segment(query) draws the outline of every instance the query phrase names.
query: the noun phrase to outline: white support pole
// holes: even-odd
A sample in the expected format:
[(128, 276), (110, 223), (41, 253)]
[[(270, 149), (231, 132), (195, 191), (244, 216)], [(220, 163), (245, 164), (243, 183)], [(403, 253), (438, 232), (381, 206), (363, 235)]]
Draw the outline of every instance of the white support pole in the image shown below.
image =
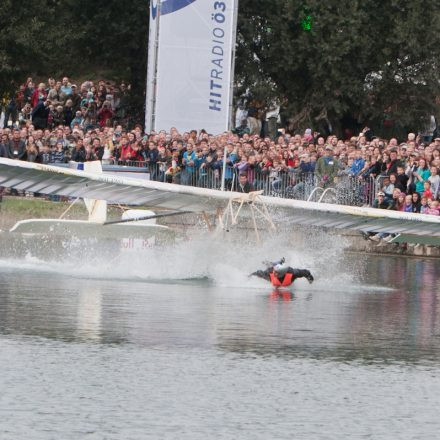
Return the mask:
[[(145, 113), (146, 113), (145, 124), (145, 129), (147, 133), (155, 129), (157, 93), (158, 71), (159, 38), (159, 33), (161, 13), (161, 6), (162, 0), (157, 0), (156, 7), (156, 16), (154, 20), (150, 11), (150, 23), (149, 42), (148, 46), (149, 50), (147, 72), (147, 97)], [(150, 9), (152, 9), (152, 0), (150, 0)]]
[(162, 0), (158, 0), (157, 5), (157, 22), (155, 39), (154, 56), (154, 66), (153, 89), (153, 95), (152, 99), (153, 99), (152, 105), (151, 124), (152, 130), (156, 130), (156, 109), (157, 93), (158, 71), (158, 64), (159, 42), (160, 28), (161, 10), (161, 6)]
[(236, 43), (237, 28), (238, 18), (239, 0), (234, 0), (234, 7), (233, 18), (234, 22), (232, 28), (232, 41), (231, 65), (230, 88), (229, 116), (229, 129), (230, 131), (234, 128), (234, 114), (233, 110), (234, 98), (234, 85), (235, 65)]

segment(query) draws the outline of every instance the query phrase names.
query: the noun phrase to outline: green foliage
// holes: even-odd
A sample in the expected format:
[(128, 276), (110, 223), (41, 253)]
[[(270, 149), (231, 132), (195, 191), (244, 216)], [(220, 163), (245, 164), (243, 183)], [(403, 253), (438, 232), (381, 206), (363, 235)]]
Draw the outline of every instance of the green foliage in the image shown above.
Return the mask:
[[(269, 105), (276, 99), (280, 102), (285, 120), (296, 128), (331, 124), (337, 130), (342, 117), (350, 116), (362, 123), (375, 124), (380, 129), (384, 119), (395, 121), (394, 129), (417, 129), (428, 114), (438, 114), (434, 100), (439, 96), (440, 12), (437, 0), (326, 0), (240, 0), (237, 42), (236, 77), (236, 95), (247, 94)], [(133, 0), (127, 3), (116, 0), (53, 0), (27, 1), (1, 0), (0, 6), (0, 92), (12, 88), (11, 82), (20, 83), (29, 75), (42, 76), (79, 76), (108, 71), (113, 79), (124, 79), (133, 85), (133, 108), (142, 113), (144, 98), (147, 56), (149, 0)]]
[[(260, 100), (280, 99), (286, 116), (294, 127), (316, 126), (323, 122), (329, 122), (337, 129), (339, 120), (349, 114), (361, 122), (377, 123), (379, 129), (386, 111), (387, 117), (404, 127), (418, 126), (426, 115), (435, 112), (435, 97), (439, 95), (439, 73), (437, 67), (440, 51), (440, 11), (436, 0), (419, 1), (395, 0), (384, 2), (380, 0), (272, 0), (269, 8), (266, 1), (240, 0), (239, 44), (236, 68), (237, 82), (246, 86), (254, 97)], [(304, 33), (303, 24), (307, 17), (312, 18), (310, 29)]]
[(110, 72), (112, 79), (124, 80), (132, 84), (134, 96), (138, 97), (135, 105), (142, 110), (143, 96), (145, 85), (147, 54), (149, 4), (147, 0), (133, 0), (126, 2), (111, 0), (40, 0), (39, 2), (27, 1), (1, 0), (0, 5), (0, 24), (2, 31), (0, 35), (0, 92), (15, 87), (30, 75), (41, 77), (69, 75), (74, 76), (90, 75), (96, 79), (95, 73), (103, 71)]

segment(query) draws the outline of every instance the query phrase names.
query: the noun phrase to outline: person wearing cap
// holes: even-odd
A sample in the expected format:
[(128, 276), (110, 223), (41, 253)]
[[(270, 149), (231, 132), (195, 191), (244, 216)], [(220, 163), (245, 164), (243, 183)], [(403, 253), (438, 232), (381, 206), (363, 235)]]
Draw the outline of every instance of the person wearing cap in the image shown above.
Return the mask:
[(385, 193), (383, 191), (379, 191), (381, 192), (378, 192), (377, 197), (374, 201), (372, 206), (373, 208), (382, 209), (390, 209), (392, 205), (392, 203), (385, 197)]
[(270, 265), (267, 269), (263, 270), (259, 270), (251, 274), (250, 276), (256, 276), (271, 282), (272, 286), (276, 288), (283, 287), (287, 287), (291, 286), (294, 281), (298, 278), (306, 278), (311, 284), (314, 280), (314, 278), (309, 270), (305, 269), (295, 269), (291, 267), (286, 264), (283, 257), (281, 260)]
[(72, 91), (68, 99), (72, 100), (72, 108), (74, 112), (80, 110), (80, 106), (82, 98), (80, 94), (79, 95), (77, 87), (74, 83), (71, 87)]
[(73, 129), (75, 124), (78, 124), (79, 127), (82, 127), (84, 119), (81, 111), (76, 111), (75, 116), (72, 120), (70, 125), (71, 129)]
[(320, 157), (316, 163), (315, 172), (317, 178), (320, 186), (324, 187), (328, 187), (334, 182), (334, 178), (336, 177), (339, 170), (339, 164), (337, 160), (333, 156), (333, 148), (328, 144), (325, 148), (324, 156)]

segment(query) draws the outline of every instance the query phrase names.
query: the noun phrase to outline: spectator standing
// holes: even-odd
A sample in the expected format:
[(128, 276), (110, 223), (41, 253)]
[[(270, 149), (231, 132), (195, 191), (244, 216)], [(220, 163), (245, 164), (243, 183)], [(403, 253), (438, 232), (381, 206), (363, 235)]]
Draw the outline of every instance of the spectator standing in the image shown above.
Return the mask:
[(13, 133), (12, 138), (9, 142), (8, 150), (8, 154), (9, 158), (14, 159), (21, 159), (25, 156), (26, 152), (26, 146), (25, 142), (20, 136), (20, 132), (18, 129), (14, 129)]
[(65, 163), (65, 154), (63, 150), (63, 145), (61, 142), (57, 142), (55, 149), (51, 154), (50, 164), (51, 163), (57, 164), (64, 163)]
[(422, 196), (428, 198), (426, 199), (431, 199), (433, 198), (433, 194), (431, 190), (431, 185), (429, 181), (430, 180), (426, 180), (425, 182), (424, 180), (424, 192), (423, 190)]
[(249, 193), (255, 190), (248, 180), (248, 177), (246, 172), (242, 172), (239, 176), (238, 184), (236, 184), (236, 186), (235, 190), (238, 192), (245, 193)]
[(17, 103), (14, 95), (6, 100), (5, 110), (4, 121), (4, 128), (8, 128), (9, 120), (10, 118), (13, 126), (16, 124), (18, 117), (18, 112)]
[(37, 161), (40, 163), (45, 164), (49, 164), (51, 160), (51, 154), (50, 149), (48, 144), (43, 144), (43, 145), (39, 153)]
[(44, 83), (40, 83), (37, 89), (33, 92), (31, 100), (31, 104), (34, 109), (39, 103), (47, 99), (47, 94)]
[(365, 165), (365, 161), (362, 157), (362, 152), (359, 148), (356, 152), (355, 157), (352, 164), (350, 174), (353, 176), (358, 176), (363, 169)]
[(30, 104), (28, 103), (27, 102), (21, 110), (19, 117), (20, 122), (23, 121), (30, 121), (32, 116), (32, 109)]
[(387, 165), (387, 174), (389, 175), (393, 174), (397, 174), (397, 167), (401, 165), (401, 164), (398, 158), (397, 151), (395, 150), (391, 150), (390, 153), (390, 159)]
[(84, 119), (81, 111), (76, 111), (75, 116), (72, 120), (70, 124), (71, 129), (73, 129), (76, 124), (78, 128), (82, 128), (83, 127)]
[(88, 145), (85, 145), (86, 157), (86, 162), (91, 161), (96, 161), (97, 159), (96, 155), (94, 153), (91, 145), (90, 144), (86, 144)]
[(50, 89), (47, 95), (47, 99), (49, 99), (53, 104), (58, 105), (62, 103), (62, 101), (60, 95), (61, 81), (60, 83), (59, 81), (54, 84), (53, 88)]
[(71, 160), (77, 162), (85, 162), (86, 160), (86, 152), (83, 143), (82, 139), (77, 139), (74, 143), (74, 147), (71, 156)]
[(377, 197), (374, 201), (373, 204), (373, 208), (380, 209), (389, 209), (392, 207), (392, 203), (385, 198), (385, 193), (383, 192), (378, 192)]
[(52, 123), (52, 127), (57, 127), (61, 125), (65, 125), (64, 113), (64, 109), (62, 105), (58, 105), (55, 109), (53, 113), (52, 120), (51, 125)]
[(421, 205), (421, 198), (419, 194), (420, 193), (414, 192), (412, 195), (412, 203), (413, 213), (420, 213)]
[(427, 211), (429, 210), (428, 201), (427, 197), (423, 197), (425, 196), (421, 197), (420, 213), (422, 214), (426, 214), (430, 213)]
[(63, 111), (64, 124), (69, 127), (71, 127), (71, 123), (74, 118), (73, 103), (72, 99), (68, 99), (65, 104)]
[(430, 182), (432, 194), (433, 194), (433, 199), (437, 199), (439, 197), (440, 185), (440, 177), (438, 173), (438, 170), (436, 166), (432, 166), (430, 169), (431, 171), (431, 175), (428, 179), (429, 183)]
[(92, 143), (92, 148), (93, 152), (97, 158), (98, 160), (102, 160), (104, 152), (104, 146), (102, 146), (99, 138), (95, 138)]
[(81, 97), (78, 93), (77, 87), (76, 85), (72, 85), (71, 88), (71, 93), (69, 97), (72, 101), (72, 108), (74, 112), (78, 111), (80, 109), (81, 105)]
[(34, 84), (32, 80), (32, 78), (28, 78), (26, 82), (26, 83), (24, 91), (24, 102), (32, 105), (32, 98), (34, 91)]
[(113, 112), (109, 101), (104, 101), (102, 108), (98, 111), (98, 117), (99, 125), (100, 127), (104, 127), (110, 125), (111, 119), (113, 116)]
[(405, 193), (407, 192), (408, 184), (409, 177), (405, 174), (405, 170), (403, 165), (401, 163), (397, 168), (396, 180), (395, 187), (399, 189), (401, 192)]
[(9, 148), (9, 144), (7, 135), (3, 135), (1, 136), (0, 145), (0, 157), (8, 158), (9, 156), (8, 152)]
[(51, 104), (49, 100), (45, 100), (47, 101), (41, 102), (33, 109), (32, 114), (32, 120), (33, 124), (36, 129), (44, 129), (47, 127), (49, 114), (50, 108), (49, 110), (49, 105)]
[(62, 81), (62, 84), (60, 88), (60, 99), (64, 102), (66, 101), (68, 97), (72, 94), (72, 88), (67, 77), (64, 77)]
[(181, 183), (185, 185), (193, 185), (195, 172), (196, 172), (196, 162), (197, 156), (193, 148), (193, 144), (188, 142), (186, 150), (183, 154), (182, 164), (184, 168), (181, 174)]
[(325, 148), (325, 152), (324, 156), (320, 157), (317, 162), (315, 172), (320, 185), (324, 187), (328, 187), (334, 183), (334, 180), (337, 175), (339, 168), (339, 162), (334, 158), (332, 149), (329, 145)]
[(26, 160), (29, 162), (36, 162), (38, 158), (38, 154), (39, 154), (37, 145), (36, 144), (33, 136), (29, 136), (27, 140), (26, 149)]
[(415, 191), (419, 193), (420, 194), (422, 194), (424, 190), (424, 183), (430, 176), (430, 172), (425, 159), (420, 157), (419, 162), (419, 166), (417, 170), (413, 174), (415, 178)]
[(403, 212), (409, 212), (409, 213), (413, 212), (412, 195), (411, 196), (410, 194), (405, 196), (405, 202), (403, 208)]
[(385, 177), (383, 181), (383, 185), (382, 190), (384, 193), (387, 200), (391, 200), (393, 195), (395, 179), (395, 175), (394, 174), (389, 177)]

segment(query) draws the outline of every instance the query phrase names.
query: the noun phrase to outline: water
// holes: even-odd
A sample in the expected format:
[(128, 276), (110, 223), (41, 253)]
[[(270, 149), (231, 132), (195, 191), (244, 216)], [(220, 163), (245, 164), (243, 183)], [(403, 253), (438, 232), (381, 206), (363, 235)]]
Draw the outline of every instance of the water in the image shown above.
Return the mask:
[(261, 255), (244, 256), (231, 247), (227, 258), (219, 261), (193, 243), (194, 252), (188, 257), (176, 250), (171, 257), (152, 249), (153, 262), (133, 253), (101, 265), (94, 261), (59, 261), (48, 264), (32, 257), (19, 260), (7, 259), (0, 260), (0, 440), (33, 439), (401, 439), (439, 439), (440, 374), (440, 266), (438, 261), (346, 255), (338, 249), (285, 254), (312, 268), (317, 280), (313, 285), (298, 279), (293, 295), (274, 296), (264, 281), (248, 279), (246, 275), (261, 259)]

